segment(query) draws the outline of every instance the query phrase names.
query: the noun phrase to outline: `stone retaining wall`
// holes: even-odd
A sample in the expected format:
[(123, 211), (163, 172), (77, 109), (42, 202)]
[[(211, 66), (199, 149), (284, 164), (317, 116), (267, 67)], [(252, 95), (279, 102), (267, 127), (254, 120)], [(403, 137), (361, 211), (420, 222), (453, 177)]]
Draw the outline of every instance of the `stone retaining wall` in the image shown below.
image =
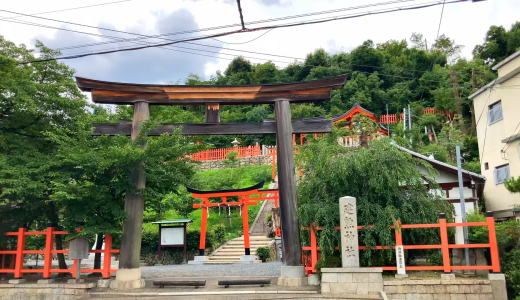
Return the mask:
[(90, 288), (96, 287), (96, 283), (74, 284), (61, 283), (41, 284), (36, 283), (32, 284), (0, 284), (0, 300), (19, 300), (23, 299), (38, 300), (74, 300), (81, 299)]
[[(272, 156), (264, 155), (259, 155), (261, 156), (256, 156), (240, 158), (240, 167), (244, 166), (261, 165), (272, 165)], [(203, 161), (199, 162), (199, 166), (198, 171), (203, 171), (225, 169), (226, 167), (224, 163), (225, 160), (211, 160), (207, 161)]]
[(384, 291), (389, 299), (431, 300), (493, 300), (491, 284), (489, 280), (386, 280), (384, 283)]

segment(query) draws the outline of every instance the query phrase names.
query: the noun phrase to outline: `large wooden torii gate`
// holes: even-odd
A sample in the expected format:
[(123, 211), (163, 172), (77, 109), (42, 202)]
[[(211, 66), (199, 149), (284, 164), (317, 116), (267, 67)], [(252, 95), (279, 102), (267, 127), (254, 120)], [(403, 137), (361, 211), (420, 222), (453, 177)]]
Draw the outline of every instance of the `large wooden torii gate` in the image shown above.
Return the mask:
[[(206, 123), (198, 124), (165, 124), (154, 129), (149, 135), (159, 135), (166, 132), (171, 133), (177, 127), (182, 126), (182, 135), (239, 135), (276, 134), (277, 146), (280, 207), (283, 253), (283, 266), (301, 266), (301, 250), (297, 212), (296, 186), (294, 178), (295, 165), (292, 138), (293, 133), (331, 133), (331, 121), (320, 118), (297, 120), (291, 120), (290, 103), (322, 102), (330, 100), (332, 90), (343, 88), (347, 76), (341, 76), (328, 79), (304, 82), (281, 84), (230, 86), (202, 86), (134, 84), (102, 81), (76, 77), (77, 86), (83, 91), (91, 92), (93, 103), (105, 104), (134, 105), (133, 121), (116, 124), (93, 124), (95, 135), (110, 135), (125, 134), (131, 136), (132, 142), (137, 138), (145, 121), (149, 118), (150, 105), (206, 105)], [(144, 204), (144, 196), (130, 193), (125, 195), (125, 209), (128, 215), (123, 227), (120, 261), (116, 281), (131, 281), (140, 280), (139, 264)], [(276, 121), (272, 122), (229, 124), (220, 123), (220, 105), (247, 105), (249, 104), (274, 104)], [(132, 182), (140, 189), (145, 188), (145, 177), (137, 165), (132, 175)], [(125, 287), (137, 287), (134, 283)]]

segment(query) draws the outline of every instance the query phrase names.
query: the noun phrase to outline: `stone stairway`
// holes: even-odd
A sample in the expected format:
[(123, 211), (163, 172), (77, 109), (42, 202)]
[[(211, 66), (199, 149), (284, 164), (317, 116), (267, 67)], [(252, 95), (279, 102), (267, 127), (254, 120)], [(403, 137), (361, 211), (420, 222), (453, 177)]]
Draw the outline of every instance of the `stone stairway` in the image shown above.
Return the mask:
[[(244, 248), (244, 238), (240, 237), (229, 241), (210, 255), (208, 261), (204, 261), (204, 264), (225, 264), (240, 263), (240, 256), (245, 255)], [(273, 240), (264, 236), (250, 236), (250, 249), (251, 255), (255, 255), (258, 247), (264, 246), (268, 246)], [(257, 262), (261, 262), (258, 259)]]
[(267, 236), (269, 232), (269, 228), (268, 228), (266, 219), (267, 215), (272, 213), (272, 208), (274, 208), (274, 201), (265, 201), (265, 204), (263, 204), (262, 209), (258, 214), (258, 218), (257, 218), (255, 223), (252, 226), (250, 231), (250, 235), (253, 236)]
[[(251, 226), (250, 233), (251, 236), (267, 236), (269, 232), (269, 228), (268, 228), (266, 219), (267, 215), (272, 213), (272, 209), (274, 208), (274, 200), (266, 200), (262, 205), (261, 211), (259, 211), (258, 215), (254, 222)], [(277, 189), (278, 187), (277, 181), (278, 177), (276, 175), (275, 182), (269, 185), (269, 189)]]

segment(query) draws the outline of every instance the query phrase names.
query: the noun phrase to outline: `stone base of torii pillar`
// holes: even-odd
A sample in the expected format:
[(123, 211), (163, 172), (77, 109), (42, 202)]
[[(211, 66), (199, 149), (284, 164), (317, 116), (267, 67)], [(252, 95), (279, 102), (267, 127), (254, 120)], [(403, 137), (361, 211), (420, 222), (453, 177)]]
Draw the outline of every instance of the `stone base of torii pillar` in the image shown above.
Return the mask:
[(322, 268), (321, 294), (366, 294), (379, 293), (383, 291), (383, 287), (382, 268), (360, 268), (359, 261), (359, 253), (356, 206), (356, 199), (353, 197), (343, 197), (339, 199), (340, 219), (341, 245), (342, 264), (342, 268)]

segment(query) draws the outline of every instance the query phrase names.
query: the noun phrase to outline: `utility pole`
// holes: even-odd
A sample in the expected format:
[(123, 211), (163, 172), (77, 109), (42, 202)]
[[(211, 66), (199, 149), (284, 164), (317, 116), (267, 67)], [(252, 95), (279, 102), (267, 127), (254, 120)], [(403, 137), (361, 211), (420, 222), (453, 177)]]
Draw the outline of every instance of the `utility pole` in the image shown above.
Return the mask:
[(404, 137), (406, 137), (406, 132), (405, 134), (406, 128), (406, 108), (404, 108), (403, 111), (403, 127)]
[[(464, 193), (463, 180), (462, 176), (461, 161), (460, 146), (456, 145), (457, 166), (458, 168), (458, 176), (459, 190), (461, 210), (462, 218), (462, 222), (466, 224), (466, 213)], [(464, 244), (468, 244), (469, 243), (468, 236), (468, 231), (466, 226), (463, 226)], [(470, 266), (469, 255), (469, 249), (465, 247), (465, 254), (466, 266)]]
[(389, 138), (390, 136), (390, 132), (389, 123), (388, 116), (389, 118), (388, 108), (388, 104), (386, 104), (386, 113), (387, 111), (386, 117), (386, 121), (388, 133)]
[[(412, 127), (411, 116), (411, 109), (409, 104), (408, 106), (408, 117), (409, 127), (408, 127), (411, 132)], [(412, 144), (412, 135), (410, 135), (410, 144)]]
[[(462, 109), (458, 88), (457, 75), (454, 69), (450, 71), (450, 76), (454, 91), (454, 96), (456, 103), (457, 114), (462, 118)], [(467, 134), (466, 126), (465, 125), (463, 119), (460, 125), (460, 128), (463, 134)]]

